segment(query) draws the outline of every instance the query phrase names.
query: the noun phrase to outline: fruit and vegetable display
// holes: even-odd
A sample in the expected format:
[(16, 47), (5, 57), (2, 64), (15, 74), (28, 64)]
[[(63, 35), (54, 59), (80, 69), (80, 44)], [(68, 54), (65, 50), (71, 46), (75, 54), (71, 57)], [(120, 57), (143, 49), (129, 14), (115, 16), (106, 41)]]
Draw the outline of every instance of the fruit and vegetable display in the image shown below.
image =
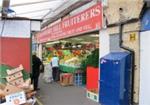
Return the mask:
[[(96, 67), (98, 66), (99, 53), (99, 49), (95, 49), (94, 45), (93, 44), (81, 45), (80, 44), (80, 48), (78, 47), (79, 45), (74, 48), (76, 46), (72, 46), (71, 48), (72, 43), (71, 45), (70, 43), (65, 45), (64, 46), (63, 48), (56, 46), (58, 47), (53, 46), (49, 47), (45, 47), (43, 51), (43, 58), (46, 63), (50, 63), (51, 59), (55, 53), (59, 58), (61, 60), (59, 61), (60, 65), (63, 65), (71, 67), (75, 67), (80, 68), (85, 71), (86, 70), (86, 66), (89, 65)], [(61, 45), (63, 44), (58, 44)]]
[(53, 54), (55, 54), (59, 57), (60, 61), (61, 66), (62, 65), (65, 65), (79, 67), (81, 63), (81, 62), (85, 57), (86, 59), (87, 53), (90, 53), (88, 51), (80, 50), (54, 50), (50, 51), (52, 50), (47, 50), (45, 54), (44, 52), (45, 55), (42, 57), (45, 58), (45, 62), (49, 63), (50, 62), (52, 57), (53, 57)]
[(92, 51), (91, 54), (90, 54), (85, 58), (87, 59), (83, 59), (81, 62), (80, 68), (84, 71), (86, 71), (87, 67), (87, 66), (98, 67), (99, 63), (99, 49), (96, 49)]
[(94, 46), (90, 44), (91, 45), (87, 45), (83, 48), (69, 48), (61, 49), (49, 48), (45, 48), (47, 49), (44, 53), (44, 54), (43, 58), (44, 57), (47, 63), (50, 63), (51, 59), (52, 58), (54, 53), (59, 57), (60, 61), (59, 60), (60, 67), (59, 67), (62, 72), (73, 73), (77, 71), (77, 70), (81, 70), (82, 72), (82, 83), (85, 84), (86, 84), (86, 72), (87, 66), (91, 66), (98, 67), (99, 57), (99, 49), (95, 49), (95, 47)]

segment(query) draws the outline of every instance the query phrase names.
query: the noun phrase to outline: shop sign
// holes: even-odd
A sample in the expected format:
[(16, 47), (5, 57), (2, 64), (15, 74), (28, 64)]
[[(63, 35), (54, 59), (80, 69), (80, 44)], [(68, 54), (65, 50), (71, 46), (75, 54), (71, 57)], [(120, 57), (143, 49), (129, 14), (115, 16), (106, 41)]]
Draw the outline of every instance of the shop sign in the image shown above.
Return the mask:
[(60, 22), (48, 28), (37, 34), (37, 40), (39, 43), (43, 43), (49, 41), (59, 40), (60, 39), (74, 36), (88, 32), (89, 32), (101, 29), (102, 25), (102, 8), (101, 3), (99, 3), (95, 5), (80, 13), (76, 15), (63, 20)]
[(135, 41), (136, 39), (136, 33), (131, 33), (130, 36), (130, 41)]
[(19, 92), (17, 93), (11, 94), (7, 96), (6, 97), (6, 103), (8, 103), (10, 105), (20, 105), (26, 103), (26, 99), (25, 92)]

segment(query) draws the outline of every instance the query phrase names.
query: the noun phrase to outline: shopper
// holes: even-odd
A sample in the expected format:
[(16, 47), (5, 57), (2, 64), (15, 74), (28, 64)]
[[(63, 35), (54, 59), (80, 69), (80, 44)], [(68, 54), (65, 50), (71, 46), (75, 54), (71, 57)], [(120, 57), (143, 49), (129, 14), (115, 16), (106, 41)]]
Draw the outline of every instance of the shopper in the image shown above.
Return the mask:
[(32, 78), (32, 82), (34, 85), (34, 90), (39, 90), (38, 86), (38, 82), (40, 73), (40, 65), (42, 65), (42, 63), (40, 59), (35, 55), (37, 54), (33, 54), (32, 59), (32, 75), (31, 80)]
[(59, 73), (60, 75), (59, 68), (59, 59), (55, 53), (51, 60), (52, 72), (53, 80), (56, 81), (54, 82), (59, 81)]

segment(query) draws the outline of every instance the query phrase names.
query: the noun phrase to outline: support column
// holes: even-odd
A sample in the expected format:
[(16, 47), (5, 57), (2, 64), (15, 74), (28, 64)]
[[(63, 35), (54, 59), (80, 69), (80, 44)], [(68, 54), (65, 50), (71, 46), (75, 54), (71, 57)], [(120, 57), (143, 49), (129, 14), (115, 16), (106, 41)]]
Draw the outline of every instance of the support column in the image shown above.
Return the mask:
[(99, 55), (100, 58), (106, 55), (110, 52), (110, 42), (109, 35), (106, 29), (104, 29), (100, 31), (99, 44), (100, 48), (99, 46), (100, 50), (99, 54), (100, 56)]
[(38, 49), (38, 56), (42, 61), (42, 44), (39, 44)]

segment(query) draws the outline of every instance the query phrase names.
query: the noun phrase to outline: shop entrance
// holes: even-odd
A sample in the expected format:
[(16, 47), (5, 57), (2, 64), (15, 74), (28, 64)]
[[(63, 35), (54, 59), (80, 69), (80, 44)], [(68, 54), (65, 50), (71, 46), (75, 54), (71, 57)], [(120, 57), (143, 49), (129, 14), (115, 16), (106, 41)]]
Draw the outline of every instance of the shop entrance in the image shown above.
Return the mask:
[(45, 65), (45, 72), (43, 76), (44, 77), (44, 81), (50, 83), (48, 84), (53, 85), (52, 69), (50, 65), (51, 60), (54, 54), (55, 54), (58, 56), (59, 60), (60, 80), (58, 83), (54, 82), (62, 88), (59, 89), (63, 88), (72, 87), (83, 89), (81, 90), (86, 91), (81, 95), (92, 100), (98, 102), (99, 98), (98, 97), (99, 92), (98, 91), (99, 68), (99, 32), (93, 32), (91, 33), (85, 34), (78, 36), (64, 39), (58, 40), (60, 41), (48, 42), (44, 44), (43, 45), (43, 52), (42, 57), (44, 61), (43, 61)]

